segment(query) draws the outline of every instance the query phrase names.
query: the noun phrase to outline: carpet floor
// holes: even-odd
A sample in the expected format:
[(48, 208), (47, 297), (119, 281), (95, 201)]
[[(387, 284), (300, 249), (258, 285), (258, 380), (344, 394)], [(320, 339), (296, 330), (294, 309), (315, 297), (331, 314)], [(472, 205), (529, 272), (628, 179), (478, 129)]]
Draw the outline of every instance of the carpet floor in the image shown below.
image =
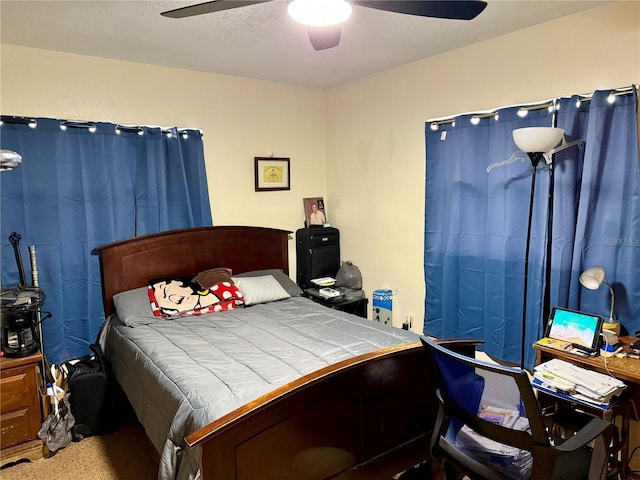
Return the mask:
[(73, 442), (50, 457), (37, 460), (27, 463), (18, 463), (0, 470), (0, 479), (5, 480), (75, 480), (80, 479), (103, 480), (157, 480), (157, 455), (154, 456), (153, 448), (147, 438), (141, 425), (134, 420), (128, 420), (115, 430), (105, 434), (88, 437), (78, 442)]

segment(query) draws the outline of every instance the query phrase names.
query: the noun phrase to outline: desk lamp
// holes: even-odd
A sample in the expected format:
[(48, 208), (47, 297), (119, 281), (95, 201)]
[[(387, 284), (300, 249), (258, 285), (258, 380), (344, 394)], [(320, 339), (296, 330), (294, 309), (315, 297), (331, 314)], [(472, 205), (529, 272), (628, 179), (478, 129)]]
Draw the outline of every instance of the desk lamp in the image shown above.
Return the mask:
[(611, 299), (610, 313), (609, 320), (603, 324), (603, 329), (613, 331), (616, 335), (620, 335), (620, 324), (613, 318), (614, 306), (614, 292), (610, 284), (605, 279), (606, 272), (604, 266), (592, 266), (582, 273), (579, 278), (580, 283), (586, 288), (592, 290), (597, 290), (603, 283), (607, 285), (610, 291)]
[(524, 286), (524, 291), (522, 321), (521, 354), (520, 368), (524, 368), (526, 325), (527, 301), (528, 279), (528, 267), (534, 199), (536, 174), (537, 167), (541, 159), (546, 156), (548, 159), (551, 150), (562, 140), (564, 133), (563, 129), (551, 127), (526, 127), (513, 130), (513, 138), (517, 147), (528, 155), (532, 165), (532, 173), (527, 234), (525, 253)]

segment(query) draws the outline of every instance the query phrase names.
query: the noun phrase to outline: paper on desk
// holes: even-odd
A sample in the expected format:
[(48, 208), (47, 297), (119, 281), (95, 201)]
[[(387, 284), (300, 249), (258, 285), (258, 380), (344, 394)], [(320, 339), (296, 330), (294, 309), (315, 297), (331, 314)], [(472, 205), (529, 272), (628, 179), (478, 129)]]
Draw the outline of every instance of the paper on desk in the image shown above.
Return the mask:
[(610, 403), (583, 396), (575, 392), (571, 393), (567, 393), (557, 390), (550, 384), (543, 382), (537, 378), (534, 378), (532, 382), (532, 387), (537, 390), (563, 399), (570, 402), (576, 402), (603, 410), (608, 410), (610, 407)]
[(618, 395), (626, 388), (626, 384), (614, 377), (583, 368), (557, 358), (554, 358), (535, 367), (533, 373), (537, 372), (542, 375), (546, 374), (555, 376), (567, 382), (575, 384), (575, 391), (584, 396), (596, 401), (610, 400), (612, 396)]

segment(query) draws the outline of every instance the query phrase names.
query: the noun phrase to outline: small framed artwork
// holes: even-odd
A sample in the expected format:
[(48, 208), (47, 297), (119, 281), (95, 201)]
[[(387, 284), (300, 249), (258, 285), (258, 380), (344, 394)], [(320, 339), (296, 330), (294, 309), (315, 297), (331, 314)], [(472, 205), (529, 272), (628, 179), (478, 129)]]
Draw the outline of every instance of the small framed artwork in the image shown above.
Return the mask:
[(308, 226), (321, 226), (327, 223), (327, 219), (323, 197), (315, 197), (311, 198), (304, 198), (303, 201), (307, 227)]
[(255, 169), (255, 191), (265, 191), (290, 190), (290, 158), (254, 157)]

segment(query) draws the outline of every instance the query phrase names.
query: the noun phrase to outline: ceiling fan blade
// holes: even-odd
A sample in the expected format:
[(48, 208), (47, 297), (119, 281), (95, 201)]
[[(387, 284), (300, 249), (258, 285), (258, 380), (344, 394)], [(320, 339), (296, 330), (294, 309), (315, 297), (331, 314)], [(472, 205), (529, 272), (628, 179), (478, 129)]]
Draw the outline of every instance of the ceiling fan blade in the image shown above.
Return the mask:
[(339, 25), (318, 27), (308, 26), (307, 29), (307, 33), (313, 47), (316, 51), (323, 50), (335, 47), (339, 44), (341, 35), (341, 26)]
[(450, 19), (469, 20), (473, 19), (483, 11), (487, 5), (486, 1), (472, 0), (445, 0), (441, 1), (433, 0), (352, 0), (353, 4), (365, 7), (393, 12), (420, 16)]
[(205, 14), (246, 6), (259, 3), (263, 3), (270, 0), (214, 0), (163, 12), (160, 15), (171, 18), (181, 18)]

